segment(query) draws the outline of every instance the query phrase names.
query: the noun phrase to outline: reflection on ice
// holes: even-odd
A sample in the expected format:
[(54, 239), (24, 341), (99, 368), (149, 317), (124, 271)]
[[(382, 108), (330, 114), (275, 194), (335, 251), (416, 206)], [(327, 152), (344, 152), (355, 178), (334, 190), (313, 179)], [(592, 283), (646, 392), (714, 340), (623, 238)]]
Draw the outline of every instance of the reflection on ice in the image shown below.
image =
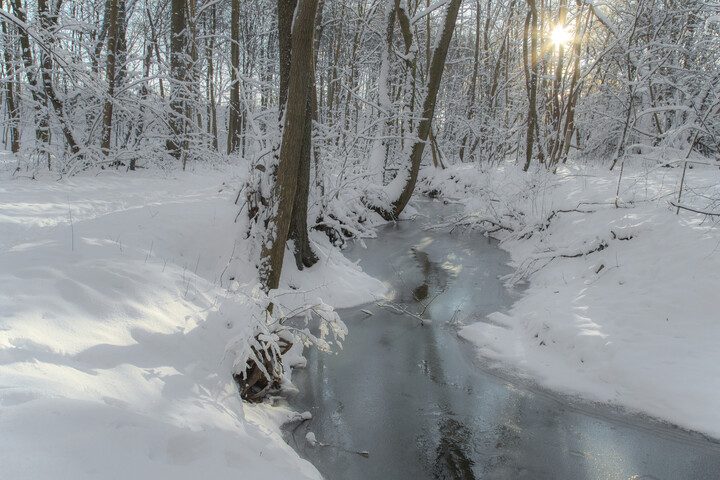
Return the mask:
[[(564, 398), (558, 398), (517, 381), (483, 370), (474, 361), (474, 353), (456, 337), (455, 325), (488, 320), (487, 314), (508, 307), (513, 297), (496, 279), (508, 273), (506, 254), (482, 236), (469, 232), (427, 232), (422, 219), (390, 225), (374, 240), (366, 240), (368, 249), (354, 248), (345, 253), (352, 258), (360, 258), (364, 270), (391, 283), (390, 303), (402, 310), (434, 323), (411, 321), (376, 305), (340, 312), (350, 331), (342, 352), (334, 357), (310, 351), (307, 367), (292, 374), (300, 393), (289, 401), (300, 411), (311, 410), (313, 419), (288, 432), (289, 442), (304, 456), (312, 461), (327, 479), (492, 479), (677, 478), (712, 479), (720, 469), (720, 446), (647, 420), (618, 414), (608, 408), (582, 405)], [(311, 430), (319, 442), (341, 448), (311, 447), (304, 438)], [(422, 209), (441, 211), (437, 202)], [(368, 459), (356, 454), (351, 451), (369, 451)]]

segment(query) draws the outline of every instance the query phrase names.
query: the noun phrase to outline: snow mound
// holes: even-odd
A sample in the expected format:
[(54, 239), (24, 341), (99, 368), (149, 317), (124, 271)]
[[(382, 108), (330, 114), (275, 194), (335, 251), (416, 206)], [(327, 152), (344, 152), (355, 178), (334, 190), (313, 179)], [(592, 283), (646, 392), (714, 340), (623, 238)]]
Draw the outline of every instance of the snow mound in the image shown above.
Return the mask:
[[(243, 339), (249, 339), (254, 331), (253, 319), (261, 316), (251, 294), (257, 271), (246, 263), (232, 285), (223, 285), (222, 276), (242, 236), (243, 225), (233, 223), (238, 208), (232, 203), (242, 178), (238, 167), (223, 170), (159, 178), (157, 172), (120, 175), (109, 172), (101, 176), (54, 180), (3, 179), (0, 183), (0, 427), (0, 458), (4, 478), (139, 478), (321, 478), (313, 466), (303, 460), (282, 440), (278, 425), (294, 418), (293, 413), (279, 407), (242, 405), (232, 379), (233, 349)], [(290, 278), (302, 292), (347, 306), (372, 299), (383, 288), (320, 239), (316, 239), (323, 263), (305, 273), (291, 272)], [(341, 292), (354, 282), (358, 287), (346, 294)]]

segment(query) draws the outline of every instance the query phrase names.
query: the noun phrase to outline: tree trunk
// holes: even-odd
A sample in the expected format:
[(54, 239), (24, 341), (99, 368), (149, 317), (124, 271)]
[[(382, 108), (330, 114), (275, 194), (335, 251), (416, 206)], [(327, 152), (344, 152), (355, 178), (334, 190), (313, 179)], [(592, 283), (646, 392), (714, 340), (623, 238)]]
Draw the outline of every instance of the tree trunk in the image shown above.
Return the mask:
[[(80, 148), (74, 137), (70, 125), (65, 116), (62, 103), (56, 94), (53, 86), (52, 75), (53, 69), (52, 56), (48, 50), (40, 49), (40, 71), (43, 91), (49, 107), (55, 114), (60, 124), (63, 135), (72, 155), (79, 156), (80, 152)], [(55, 2), (53, 8), (48, 7), (47, 0), (38, 0), (38, 14), (43, 35), (44, 35), (48, 44), (52, 43), (54, 30), (57, 26), (59, 11), (62, 4), (62, 0)]]
[[(552, 46), (557, 49), (557, 60), (552, 87), (551, 102), (551, 112), (550, 119), (552, 126), (550, 134), (553, 136), (550, 142), (548, 164), (553, 165), (557, 163), (559, 159), (559, 155), (562, 150), (561, 139), (562, 133), (562, 118), (565, 105), (561, 100), (563, 93), (564, 59), (565, 51), (563, 43)], [(564, 28), (567, 17), (567, 11), (566, 0), (560, 0), (559, 5), (558, 19), (557, 28)]]
[(293, 16), (297, 6), (297, 0), (278, 0), (277, 4), (278, 18), (278, 41), (280, 89), (279, 90), (279, 117), (281, 118), (287, 101), (292, 53), (292, 30)]
[[(315, 57), (314, 52), (315, 39), (316, 35), (314, 31), (313, 37), (312, 61), (311, 65), (312, 71), (311, 80), (307, 90), (306, 110), (303, 134), (303, 142), (300, 154), (296, 190), (288, 238), (294, 242), (294, 255), (298, 270), (314, 265), (318, 260), (311, 247), (308, 235), (307, 217), (312, 146), (311, 146), (313, 106), (314, 72)], [(297, 4), (297, 0), (278, 0), (278, 33), (280, 72), (280, 116), (282, 117), (288, 97), (288, 89), (290, 81), (290, 70), (292, 58), (295, 53), (292, 49), (292, 20)]]
[[(151, 13), (149, 9), (144, 10), (146, 13), (148, 24), (150, 27), (150, 43), (156, 54), (156, 59), (158, 66), (163, 65), (163, 62), (160, 55), (160, 51), (158, 38), (158, 34), (155, 22)], [(158, 78), (159, 93), (161, 98), (165, 98), (165, 94), (164, 83), (162, 77)]]
[(308, 90), (312, 82), (314, 23), (318, 0), (300, 0), (296, 11), (292, 36), (292, 53), (287, 105), (274, 196), (275, 215), (270, 220), (262, 249), (259, 270), (260, 280), (266, 292), (275, 289), (279, 284), (283, 261), (297, 190), (297, 179), (300, 168), (300, 158), (305, 140), (305, 134), (308, 106)]
[(108, 85), (104, 109), (101, 149), (102, 153), (107, 157), (110, 151), (112, 127), (113, 107), (116, 74), (115, 70), (116, 68), (118, 29), (118, 20), (119, 0), (107, 0), (107, 6), (105, 10), (108, 17), (107, 21), (109, 26), (107, 38), (108, 40), (106, 70), (106, 74)]
[[(533, 153), (536, 132), (538, 128), (537, 109), (536, 105), (537, 101), (538, 64), (537, 49), (537, 36), (538, 28), (537, 9), (535, 4), (535, 0), (527, 0), (530, 11), (528, 12), (525, 24), (523, 43), (525, 72), (527, 82), (528, 100), (528, 112), (526, 142), (526, 158), (523, 170), (527, 171), (530, 165)], [(528, 35), (530, 38), (530, 44), (528, 52)]]
[[(478, 75), (479, 71), (479, 56), (480, 44), (481, 22), (481, 16), (480, 1), (476, 0), (476, 7), (475, 14), (476, 18), (475, 29), (476, 27), (475, 36), (473, 66), (473, 72), (469, 89), (468, 90), (468, 99), (466, 117), (469, 123), (472, 119), (476, 93)], [(467, 132), (463, 138), (459, 152), (459, 158), (462, 163), (464, 160), (465, 151), (469, 135)], [(490, 5), (488, 5), (487, 17), (489, 22), (490, 16)], [(487, 34), (487, 25), (486, 27), (486, 36)]]
[(311, 81), (307, 93), (307, 98), (303, 136), (303, 142), (300, 154), (300, 162), (297, 180), (297, 185), (288, 238), (294, 242), (295, 249), (294, 254), (297, 268), (301, 270), (305, 267), (310, 267), (319, 261), (309, 242), (307, 221), (310, 178), (310, 171), (312, 147), (312, 96), (313, 82)]
[[(20, 116), (19, 97), (18, 92), (20, 83), (16, 84), (17, 78), (16, 71), (14, 46), (8, 41), (3, 51), (5, 67), (5, 74), (8, 80), (5, 84), (5, 94), (8, 114), (10, 125), (10, 136), (11, 152), (18, 153), (20, 149), (20, 131), (19, 124)], [(9, 40), (10, 31), (4, 19), (0, 24), (4, 37)], [(0, 0), (0, 10), (4, 7), (2, 0)]]
[(215, 81), (214, 64), (213, 60), (216, 25), (216, 5), (211, 5), (211, 12), (212, 28), (208, 35), (208, 42), (206, 50), (207, 68), (207, 81), (206, 79), (207, 88), (209, 116), (208, 125), (208, 132), (212, 138), (212, 150), (218, 151), (217, 109), (215, 94)]
[(185, 0), (171, 0), (171, 7), (170, 75), (172, 83), (170, 106), (171, 110), (170, 119), (171, 136), (167, 143), (168, 150), (176, 159), (180, 159), (182, 154), (181, 149), (182, 142), (185, 132), (185, 110), (187, 70), (186, 56), (187, 52), (186, 30), (187, 24)]
[(227, 153), (230, 154), (237, 151), (240, 143), (240, 129), (241, 125), (240, 118), (240, 84), (238, 75), (240, 55), (239, 42), (240, 0), (232, 0), (231, 15), (231, 72), (230, 95), (228, 131), (227, 148)]
[(427, 87), (427, 93), (423, 105), (422, 116), (417, 126), (417, 138), (412, 145), (410, 152), (410, 168), (405, 178), (398, 177), (390, 184), (389, 188), (397, 187), (395, 181), (405, 181), (400, 194), (396, 200), (392, 201), (390, 210), (376, 209), (387, 220), (397, 218), (404, 209), (409, 201), (414, 190), (425, 145), (429, 135), (446, 58), (458, 13), (462, 0), (450, 0), (440, 37), (432, 57)]
[(383, 185), (383, 171), (389, 152), (388, 134), (391, 130), (393, 125), (393, 105), (390, 95), (390, 86), (389, 82), (390, 70), (390, 59), (393, 49), (394, 28), (398, 2), (391, 0), (386, 2), (386, 6), (384, 14), (385, 20), (385, 31), (384, 42), (382, 46), (380, 70), (378, 78), (378, 100), (381, 110), (379, 110), (378, 129), (376, 136), (373, 142), (369, 160), (369, 165), (368, 169), (371, 181), (378, 185)]

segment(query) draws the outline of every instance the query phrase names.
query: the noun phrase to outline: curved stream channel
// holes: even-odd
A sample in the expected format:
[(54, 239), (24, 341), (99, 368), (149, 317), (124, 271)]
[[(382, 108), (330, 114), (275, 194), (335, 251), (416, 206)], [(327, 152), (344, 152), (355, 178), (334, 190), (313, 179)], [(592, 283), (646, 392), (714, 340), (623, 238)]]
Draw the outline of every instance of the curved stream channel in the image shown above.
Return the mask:
[[(381, 227), (376, 240), (366, 241), (367, 249), (355, 243), (344, 254), (358, 260), (365, 271), (391, 284), (393, 304), (415, 313), (425, 310), (423, 317), (433, 321), (422, 326), (417, 318), (374, 305), (339, 312), (351, 331), (338, 355), (319, 354), (314, 349), (309, 352), (307, 368), (294, 370), (293, 381), (300, 391), (288, 400), (294, 408), (314, 414), (312, 420), (287, 427), (287, 441), (329, 480), (373, 479), (720, 479), (720, 443), (649, 419), (620, 413), (609, 407), (592, 405), (546, 392), (515, 379), (487, 371), (475, 359), (472, 347), (457, 337), (457, 325), (484, 320), (485, 315), (509, 307), (514, 295), (503, 287), (497, 276), (509, 273), (507, 254), (477, 232), (426, 231), (424, 227), (437, 221), (443, 204), (427, 202), (421, 205), (426, 216)], [(305, 439), (310, 431), (322, 445), (311, 446)], [(352, 452), (368, 452), (368, 457)]]

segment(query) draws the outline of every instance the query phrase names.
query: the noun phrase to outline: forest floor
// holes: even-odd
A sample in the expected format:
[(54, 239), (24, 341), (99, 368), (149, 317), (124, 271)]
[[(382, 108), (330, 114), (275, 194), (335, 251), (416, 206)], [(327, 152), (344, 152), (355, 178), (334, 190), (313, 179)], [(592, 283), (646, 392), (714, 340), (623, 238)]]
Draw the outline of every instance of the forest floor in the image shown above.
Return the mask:
[[(233, 222), (240, 208), (233, 203), (248, 167), (243, 165), (193, 173), (145, 171), (128, 174), (109, 171), (61, 179), (47, 175), (35, 180), (7, 169), (0, 180), (0, 462), (3, 479), (177, 478), (320, 478), (315, 468), (296, 454), (282, 439), (279, 425), (298, 416), (288, 408), (242, 404), (231, 375), (237, 357), (254, 333), (254, 323), (264, 315), (257, 299), (255, 267), (242, 263), (244, 224)], [(340, 307), (363, 303), (384, 294), (384, 287), (346, 260), (320, 236), (314, 237), (321, 262), (311, 269), (298, 273), (292, 261), (286, 264), (286, 278), (297, 290), (285, 291), (281, 301), (287, 309), (319, 297)], [(233, 256), (235, 282), (221, 281)]]
[(493, 168), (459, 164), (442, 172), (432, 169), (424, 171), (423, 187), (460, 200), (466, 209), (453, 223), (482, 229), (501, 240), (500, 246), (510, 252), (515, 273), (504, 279), (508, 285), (525, 284), (522, 296), (508, 312), (492, 314), (488, 320), (465, 327), (460, 334), (477, 346), (479, 358), (487, 365), (517, 374), (552, 390), (646, 414), (720, 439), (720, 351), (717, 347), (720, 336), (720, 215), (720, 172), (717, 165), (692, 163), (685, 173), (681, 205), (702, 212), (716, 213), (710, 216), (676, 208), (683, 172), (683, 162), (669, 164), (648, 159), (627, 160), (619, 183), (620, 165), (610, 172), (608, 166), (562, 165), (555, 174), (542, 167), (526, 174), (513, 164)]

